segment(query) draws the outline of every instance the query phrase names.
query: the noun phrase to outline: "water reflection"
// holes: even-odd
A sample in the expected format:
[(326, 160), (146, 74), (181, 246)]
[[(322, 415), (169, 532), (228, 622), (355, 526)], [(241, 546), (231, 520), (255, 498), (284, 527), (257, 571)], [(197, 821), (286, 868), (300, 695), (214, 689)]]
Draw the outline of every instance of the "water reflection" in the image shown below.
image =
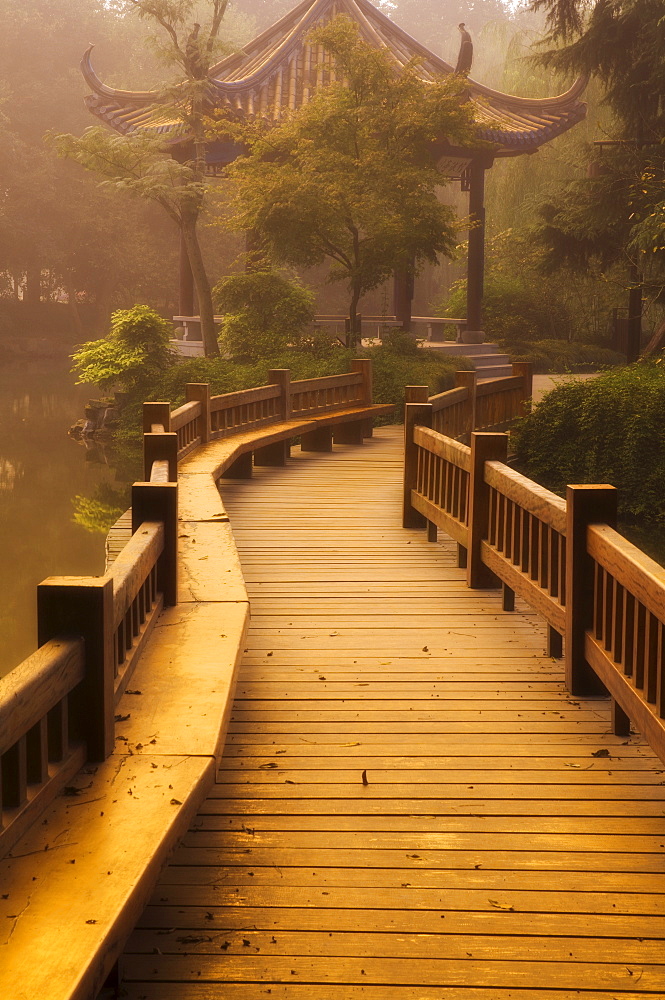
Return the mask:
[(76, 497), (93, 497), (100, 488), (118, 488), (113, 470), (108, 464), (104, 448), (90, 441), (87, 448), (67, 437), (67, 430), (82, 413), (82, 405), (91, 393), (89, 388), (76, 386), (65, 364), (43, 363), (39, 365), (23, 363), (5, 364), (0, 369), (0, 676), (36, 648), (36, 583), (49, 575), (98, 575), (104, 570), (104, 534), (91, 532), (74, 520)]

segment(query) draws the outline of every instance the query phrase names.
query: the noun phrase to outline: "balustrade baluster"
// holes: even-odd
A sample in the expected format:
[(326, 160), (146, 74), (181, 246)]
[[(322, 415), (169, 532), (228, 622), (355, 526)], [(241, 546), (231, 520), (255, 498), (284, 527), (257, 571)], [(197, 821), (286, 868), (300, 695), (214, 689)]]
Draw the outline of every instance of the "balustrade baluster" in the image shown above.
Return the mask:
[(646, 700), (655, 706), (657, 694), (657, 685), (659, 653), (662, 643), (662, 625), (652, 613), (647, 612), (647, 630), (645, 640), (645, 682), (644, 689)]
[(41, 785), (48, 779), (48, 745), (47, 720), (45, 716), (26, 733), (26, 780), (28, 785)]
[(620, 663), (622, 659), (624, 626), (625, 626), (625, 611), (626, 597), (624, 588), (614, 579), (613, 599), (612, 659), (616, 663)]
[(65, 759), (69, 752), (69, 696), (64, 696), (47, 714), (47, 736), (48, 760), (54, 763), (59, 763)]

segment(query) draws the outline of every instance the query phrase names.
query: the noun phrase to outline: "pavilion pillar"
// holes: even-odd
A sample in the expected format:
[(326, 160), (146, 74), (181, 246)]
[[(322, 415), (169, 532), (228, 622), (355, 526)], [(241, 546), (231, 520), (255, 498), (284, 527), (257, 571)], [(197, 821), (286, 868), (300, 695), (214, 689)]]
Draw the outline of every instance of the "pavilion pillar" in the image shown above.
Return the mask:
[(194, 282), (193, 275), (184, 239), (181, 232), (180, 239), (180, 256), (179, 279), (179, 314), (182, 316), (193, 316), (195, 307), (194, 300)]
[(466, 329), (462, 334), (462, 341), (466, 343), (484, 343), (484, 334), (482, 330), (482, 303), (484, 283), (485, 227), (485, 208), (484, 204), (485, 184), (485, 172), (489, 164), (483, 158), (473, 158), (468, 169), (469, 199), (469, 212), (470, 224), (468, 242), (467, 281), (467, 320)]

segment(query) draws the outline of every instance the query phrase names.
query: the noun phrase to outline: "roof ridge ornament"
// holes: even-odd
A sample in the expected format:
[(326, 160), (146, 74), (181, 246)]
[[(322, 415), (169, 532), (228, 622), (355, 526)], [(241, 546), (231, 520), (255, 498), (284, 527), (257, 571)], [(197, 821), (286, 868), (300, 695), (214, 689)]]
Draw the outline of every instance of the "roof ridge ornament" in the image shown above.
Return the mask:
[(458, 23), (458, 28), (461, 34), (461, 42), (457, 62), (455, 69), (456, 74), (466, 75), (470, 72), (473, 60), (473, 45), (470, 33), (467, 30), (464, 22)]

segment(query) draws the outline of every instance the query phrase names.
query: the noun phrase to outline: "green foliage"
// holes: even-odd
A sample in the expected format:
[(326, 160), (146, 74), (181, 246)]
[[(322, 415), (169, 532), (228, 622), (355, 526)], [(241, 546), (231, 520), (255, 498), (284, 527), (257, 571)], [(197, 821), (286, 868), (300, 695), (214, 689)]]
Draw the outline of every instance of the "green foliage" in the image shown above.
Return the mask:
[(172, 331), (171, 324), (146, 305), (135, 305), (131, 309), (115, 311), (112, 316), (111, 330), (105, 338), (85, 343), (72, 355), (73, 363), (72, 371), (78, 376), (78, 382), (97, 384), (104, 391), (118, 386), (127, 391), (139, 389), (143, 391), (150, 380), (174, 363), (175, 358), (169, 346), (169, 341)]
[(94, 497), (88, 497), (77, 495), (74, 499), (74, 510), (73, 521), (89, 532), (107, 534), (109, 530), (131, 502), (125, 490), (116, 490), (104, 482), (97, 487)]
[(554, 340), (537, 340), (523, 343), (511, 342), (509, 348), (512, 361), (527, 361), (532, 363), (534, 373), (546, 373), (589, 372), (612, 366), (623, 365), (625, 361), (625, 356), (608, 348), (592, 344)]
[(665, 364), (643, 362), (605, 373), (593, 379), (560, 385), (546, 395), (533, 412), (521, 421), (516, 436), (517, 458), (532, 478), (561, 494), (569, 483), (610, 483), (619, 489), (619, 511), (625, 519), (657, 523), (665, 516)]
[(665, 90), (665, 23), (662, 0), (553, 0), (535, 0), (534, 7), (546, 9), (549, 15), (550, 41), (557, 43), (563, 40), (566, 44), (558, 44), (543, 56), (545, 62), (569, 72), (596, 75), (606, 87), (606, 100), (624, 122), (632, 137), (657, 138), (661, 136), (665, 112), (663, 97)]
[(464, 82), (456, 77), (424, 83), (413, 64), (398, 74), (387, 52), (368, 45), (350, 19), (340, 16), (310, 36), (331, 55), (346, 83), (330, 83), (283, 123), (266, 131), (262, 126), (235, 127), (226, 119), (215, 126), (221, 134), (231, 132), (248, 146), (249, 154), (235, 162), (229, 171), (236, 183), (237, 200), (229, 224), (234, 229), (257, 233), (269, 258), (291, 265), (308, 267), (329, 261), (331, 281), (346, 281), (351, 296), (350, 313), (354, 326), (359, 297), (385, 280), (396, 268), (417, 269), (426, 261), (437, 264), (437, 254), (454, 254), (455, 219), (452, 210), (437, 200), (436, 189), (442, 180), (436, 169), (435, 140), (444, 135), (453, 143), (474, 144), (470, 105), (460, 99)]
[(257, 361), (283, 350), (289, 345), (300, 345), (306, 328), (314, 318), (314, 293), (296, 280), (291, 280), (273, 271), (262, 270), (230, 275), (220, 280), (213, 290), (214, 303), (224, 315), (219, 342), (232, 357), (241, 356)]
[(372, 360), (374, 401), (397, 404), (396, 414), (390, 421), (402, 420), (405, 385), (428, 385), (431, 395), (454, 387), (454, 374), (456, 370), (465, 369), (469, 370), (474, 366), (465, 358), (457, 357), (453, 358), (443, 357), (436, 352), (419, 349), (412, 353), (404, 353), (389, 344), (373, 348), (363, 353)]
[[(559, 301), (544, 297), (537, 283), (507, 274), (495, 274), (486, 278), (483, 303), (483, 328), (490, 339), (506, 343), (522, 342), (541, 339), (566, 339), (570, 330), (570, 318), (563, 304)], [(443, 315), (453, 317), (466, 315), (466, 280), (456, 282), (443, 308)]]
[(74, 161), (102, 178), (101, 185), (107, 189), (157, 202), (163, 207), (173, 221), (179, 225), (183, 209), (196, 209), (201, 203), (204, 192), (203, 180), (190, 164), (183, 164), (166, 154), (162, 138), (148, 134), (118, 135), (99, 125), (94, 125), (85, 129), (80, 137), (70, 134), (47, 133), (46, 138), (60, 156)]

